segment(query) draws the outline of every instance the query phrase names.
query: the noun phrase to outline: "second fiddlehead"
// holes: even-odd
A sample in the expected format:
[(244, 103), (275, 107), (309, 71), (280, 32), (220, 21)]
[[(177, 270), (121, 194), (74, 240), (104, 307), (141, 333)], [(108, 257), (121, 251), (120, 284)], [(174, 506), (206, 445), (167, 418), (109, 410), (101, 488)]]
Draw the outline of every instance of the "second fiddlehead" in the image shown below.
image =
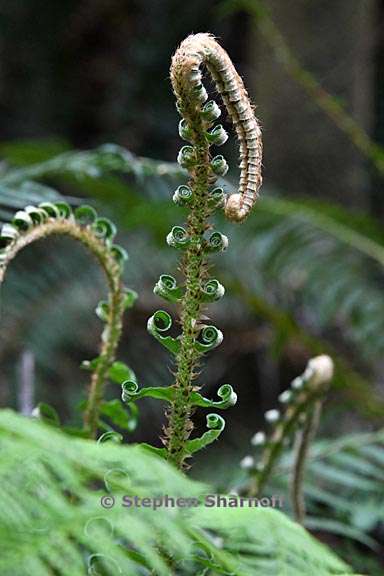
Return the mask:
[(287, 408), (282, 415), (279, 410), (273, 409), (266, 412), (265, 419), (271, 429), (269, 434), (260, 431), (255, 434), (251, 441), (252, 445), (262, 450), (259, 458), (256, 462), (252, 456), (246, 456), (242, 462), (242, 467), (248, 471), (250, 480), (247, 493), (252, 496), (260, 496), (278, 461), (286, 444), (294, 437), (294, 459), (291, 478), (291, 494), (293, 510), (297, 521), (304, 522), (305, 509), (302, 488), (305, 464), (310, 444), (317, 430), (321, 407), (333, 375), (333, 362), (329, 356), (323, 355), (314, 358), (309, 361), (305, 371), (301, 376), (294, 379), (289, 390), (284, 391), (279, 397), (281, 404)]
[(95, 436), (97, 430), (99, 411), (102, 400), (105, 383), (109, 370), (114, 362), (116, 350), (121, 334), (123, 312), (132, 299), (133, 293), (124, 287), (122, 281), (122, 272), (126, 254), (123, 248), (112, 243), (116, 232), (114, 224), (105, 218), (98, 218), (94, 209), (88, 206), (81, 206), (73, 213), (69, 205), (63, 202), (55, 203), (46, 202), (36, 206), (28, 206), (23, 210), (16, 213), (11, 223), (3, 225), (0, 234), (0, 284), (2, 284), (9, 264), (22, 249), (34, 242), (52, 235), (63, 235), (68, 236), (82, 243), (98, 260), (107, 278), (109, 289), (108, 301), (101, 302), (97, 309), (97, 314), (105, 323), (99, 356), (92, 361), (92, 373), (87, 405), (84, 418), (84, 426), (89, 436)]

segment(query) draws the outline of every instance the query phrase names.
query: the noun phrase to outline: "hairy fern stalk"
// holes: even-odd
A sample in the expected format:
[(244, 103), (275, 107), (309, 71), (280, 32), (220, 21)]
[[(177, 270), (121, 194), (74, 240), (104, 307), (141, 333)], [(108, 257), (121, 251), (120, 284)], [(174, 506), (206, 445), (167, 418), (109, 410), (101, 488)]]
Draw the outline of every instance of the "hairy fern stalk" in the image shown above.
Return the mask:
[[(194, 385), (200, 358), (206, 352), (221, 343), (222, 333), (214, 327), (206, 325), (203, 319), (203, 309), (207, 301), (221, 298), (225, 290), (216, 280), (209, 277), (207, 262), (209, 253), (225, 250), (229, 240), (217, 231), (206, 234), (212, 227), (207, 219), (217, 207), (224, 207), (228, 220), (240, 222), (246, 218), (256, 200), (261, 181), (261, 132), (243, 83), (227, 54), (210, 34), (196, 34), (188, 37), (180, 46), (173, 57), (171, 67), (171, 82), (177, 101), (177, 108), (182, 118), (179, 127), (179, 134), (189, 143), (179, 151), (178, 163), (188, 170), (190, 179), (187, 186), (180, 187), (173, 198), (177, 203), (189, 206), (189, 214), (186, 228), (175, 227), (167, 237), (169, 244), (184, 251), (181, 263), (181, 270), (184, 277), (184, 292), (180, 300), (180, 317), (181, 327), (180, 345), (176, 355), (175, 393), (168, 414), (168, 424), (165, 431), (165, 441), (169, 460), (181, 468), (188, 455), (186, 444), (193, 428), (191, 417), (192, 408), (191, 395), (197, 389)], [(211, 145), (222, 145), (227, 139), (227, 134), (221, 125), (212, 126), (221, 113), (215, 101), (207, 102), (208, 96), (202, 82), (202, 73), (200, 69), (203, 65), (208, 69), (236, 130), (240, 146), (240, 165), (241, 171), (239, 192), (226, 199), (221, 188), (213, 188), (218, 176), (224, 176), (228, 169), (225, 159), (219, 155), (212, 158), (210, 152)]]
[(89, 206), (81, 206), (73, 213), (69, 205), (64, 202), (54, 203), (44, 202), (36, 206), (28, 206), (23, 210), (16, 213), (11, 223), (3, 226), (0, 235), (0, 286), (4, 280), (8, 265), (23, 248), (34, 242), (52, 235), (63, 235), (68, 236), (83, 244), (98, 261), (106, 276), (109, 288), (108, 302), (100, 302), (96, 312), (105, 323), (99, 355), (91, 364), (92, 373), (84, 419), (84, 428), (89, 436), (96, 436), (99, 420), (99, 413), (108, 372), (114, 362), (117, 346), (121, 335), (123, 314), (131, 295), (124, 287), (122, 281), (122, 271), (126, 253), (121, 247), (112, 243), (116, 230), (114, 225), (106, 218), (97, 218), (96, 212)]

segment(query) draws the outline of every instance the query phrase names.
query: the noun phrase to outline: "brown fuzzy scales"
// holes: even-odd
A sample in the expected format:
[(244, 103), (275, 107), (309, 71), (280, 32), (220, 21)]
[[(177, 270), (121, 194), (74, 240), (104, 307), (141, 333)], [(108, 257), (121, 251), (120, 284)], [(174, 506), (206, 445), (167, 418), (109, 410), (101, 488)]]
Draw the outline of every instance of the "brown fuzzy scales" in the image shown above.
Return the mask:
[(190, 112), (195, 107), (194, 90), (201, 85), (202, 77), (201, 66), (205, 65), (213, 79), (234, 125), (239, 142), (241, 175), (238, 194), (231, 195), (226, 202), (225, 212), (228, 220), (242, 222), (249, 214), (258, 197), (258, 192), (262, 182), (261, 170), (262, 162), (262, 151), (261, 130), (242, 80), (238, 74), (225, 50), (217, 43), (212, 35), (204, 33), (200, 33), (188, 37), (183, 41), (172, 59), (171, 72), (171, 80), (180, 110), (187, 121)]

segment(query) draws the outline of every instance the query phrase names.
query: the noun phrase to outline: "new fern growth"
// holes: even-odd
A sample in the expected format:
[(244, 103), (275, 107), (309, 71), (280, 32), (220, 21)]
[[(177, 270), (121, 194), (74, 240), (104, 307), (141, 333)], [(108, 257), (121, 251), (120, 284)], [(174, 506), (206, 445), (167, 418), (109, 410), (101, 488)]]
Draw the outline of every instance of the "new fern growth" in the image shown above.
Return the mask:
[[(208, 220), (214, 209), (224, 205), (226, 215), (230, 220), (241, 221), (247, 216), (256, 199), (261, 180), (261, 132), (242, 81), (227, 54), (209, 34), (198, 34), (189, 37), (181, 44), (173, 57), (171, 67), (171, 82), (177, 101), (177, 107), (182, 119), (179, 125), (180, 136), (190, 144), (180, 150), (178, 162), (188, 170), (190, 178), (188, 186), (178, 190), (173, 198), (176, 202), (186, 204), (185, 197), (190, 211), (186, 229), (174, 228), (167, 240), (168, 244), (184, 249), (181, 267), (185, 279), (184, 290), (180, 300), (182, 333), (176, 359), (175, 395), (168, 416), (168, 426), (166, 430), (166, 444), (169, 459), (180, 467), (188, 455), (186, 443), (193, 427), (190, 416), (192, 408), (191, 396), (196, 389), (193, 384), (200, 358), (204, 353), (220, 344), (223, 337), (221, 332), (213, 326), (206, 325), (202, 317), (204, 307), (207, 301), (218, 300), (224, 295), (224, 289), (217, 280), (209, 278), (207, 262), (210, 253), (226, 250), (229, 240), (218, 231), (207, 233), (211, 226)], [(226, 174), (228, 167), (222, 155), (211, 158), (210, 149), (212, 145), (221, 146), (228, 138), (222, 125), (213, 126), (220, 114), (220, 110), (214, 101), (207, 102), (208, 96), (202, 81), (201, 65), (208, 69), (235, 126), (240, 144), (241, 175), (239, 193), (225, 199), (223, 191), (213, 187), (218, 177)], [(183, 242), (181, 246), (175, 238), (176, 229), (182, 231)]]
[(108, 301), (99, 302), (96, 312), (105, 323), (99, 356), (89, 364), (92, 372), (87, 404), (84, 416), (84, 426), (87, 433), (92, 437), (96, 435), (105, 384), (110, 369), (114, 361), (117, 347), (121, 335), (123, 311), (130, 306), (135, 296), (133, 292), (125, 288), (122, 282), (122, 271), (127, 255), (123, 248), (112, 243), (116, 230), (114, 224), (105, 218), (99, 218), (91, 206), (79, 206), (74, 213), (66, 202), (53, 203), (45, 202), (36, 207), (28, 206), (23, 210), (16, 213), (12, 222), (3, 225), (0, 235), (0, 284), (2, 284), (9, 264), (22, 249), (34, 242), (52, 235), (63, 235), (68, 236), (82, 243), (97, 259), (107, 278), (109, 289)]
[(279, 402), (287, 408), (282, 415), (276, 408), (265, 412), (265, 420), (271, 429), (269, 435), (262, 431), (256, 432), (250, 443), (257, 448), (262, 450), (257, 461), (251, 456), (246, 456), (242, 462), (242, 467), (249, 472), (250, 480), (247, 492), (252, 496), (260, 496), (265, 485), (272, 473), (286, 444), (294, 437), (294, 461), (292, 469), (291, 490), (292, 505), (296, 519), (303, 523), (305, 511), (302, 489), (305, 462), (309, 447), (317, 428), (321, 408), (333, 374), (333, 362), (329, 356), (324, 355), (313, 358), (309, 361), (304, 373), (292, 381), (291, 387), (279, 396)]
[[(155, 293), (170, 301), (179, 303), (180, 313), (181, 335), (176, 338), (166, 335), (172, 324), (170, 315), (162, 310), (155, 313), (148, 322), (148, 329), (175, 357), (175, 384), (166, 392), (157, 390), (156, 394), (167, 395), (170, 403), (164, 437), (167, 459), (178, 467), (183, 467), (185, 461), (192, 453), (217, 437), (224, 426), (224, 420), (216, 414), (208, 414), (207, 419), (208, 430), (201, 439), (189, 440), (193, 427), (191, 416), (195, 406), (221, 404), (207, 401), (199, 395), (195, 380), (202, 355), (221, 344), (223, 337), (221, 331), (211, 324), (207, 324), (203, 314), (206, 304), (220, 299), (224, 294), (224, 288), (217, 279), (209, 277), (208, 262), (210, 254), (224, 251), (228, 245), (227, 237), (213, 229), (208, 219), (216, 209), (224, 207), (227, 219), (238, 222), (245, 219), (256, 200), (261, 181), (261, 132), (244, 86), (228, 55), (210, 34), (196, 34), (184, 40), (173, 57), (170, 72), (172, 85), (177, 101), (177, 108), (182, 118), (179, 125), (180, 136), (189, 143), (182, 147), (178, 155), (178, 163), (189, 172), (189, 182), (176, 190), (172, 200), (190, 210), (186, 227), (174, 226), (167, 237), (167, 243), (182, 253), (180, 269), (184, 278), (180, 287), (173, 276), (162, 275), (155, 287)], [(211, 147), (223, 144), (227, 139), (227, 133), (221, 125), (213, 126), (221, 112), (215, 101), (208, 101), (208, 95), (202, 81), (202, 65), (207, 68), (222, 98), (236, 131), (240, 145), (240, 184), (238, 193), (226, 198), (223, 189), (214, 186), (218, 178), (226, 174), (228, 166), (222, 155), (211, 156)], [(137, 394), (135, 383), (127, 383), (123, 397), (128, 401), (132, 392)], [(235, 398), (230, 386), (218, 390), (220, 395)], [(154, 391), (147, 390), (146, 395), (155, 395)]]
[[(204, 306), (207, 302), (220, 299), (224, 294), (224, 289), (218, 281), (209, 277), (207, 262), (210, 253), (227, 249), (228, 239), (219, 232), (208, 232), (211, 228), (208, 218), (217, 207), (224, 206), (227, 218), (236, 221), (244, 220), (255, 202), (261, 182), (261, 132), (242, 81), (235, 69), (228, 55), (209, 34), (197, 34), (184, 40), (173, 57), (171, 67), (171, 82), (177, 101), (177, 108), (182, 118), (179, 125), (180, 136), (190, 144), (180, 150), (178, 162), (189, 171), (190, 180), (187, 186), (176, 192), (174, 199), (177, 203), (188, 204), (189, 214), (186, 229), (174, 228), (167, 238), (168, 244), (184, 250), (181, 268), (184, 276), (184, 292), (180, 298), (182, 331), (176, 356), (176, 370), (175, 393), (168, 415), (168, 425), (166, 429), (166, 443), (169, 460), (180, 467), (188, 455), (187, 441), (193, 427), (190, 417), (193, 405), (191, 396), (195, 390), (193, 383), (201, 356), (221, 343), (223, 335), (217, 328), (205, 324), (203, 317)], [(214, 100), (207, 102), (208, 95), (202, 83), (201, 65), (206, 66), (222, 98), (238, 135), (240, 146), (241, 175), (239, 192), (226, 199), (222, 190), (213, 187), (219, 175), (223, 177), (229, 168), (222, 155), (211, 158), (210, 149), (212, 145), (219, 146), (227, 141), (227, 135), (222, 125), (213, 126), (221, 112)], [(181, 245), (176, 236), (179, 230), (183, 240)]]

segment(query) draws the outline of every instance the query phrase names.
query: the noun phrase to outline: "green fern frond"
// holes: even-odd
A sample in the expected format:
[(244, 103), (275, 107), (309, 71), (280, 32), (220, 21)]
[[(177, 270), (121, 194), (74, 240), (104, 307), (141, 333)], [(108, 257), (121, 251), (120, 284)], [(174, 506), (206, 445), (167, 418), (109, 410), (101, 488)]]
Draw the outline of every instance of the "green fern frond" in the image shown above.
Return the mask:
[(221, 538), (221, 545), (223, 549), (237, 556), (239, 573), (281, 576), (304, 576), (340, 574), (348, 572), (348, 568), (334, 556), (330, 556), (323, 545), (314, 540), (308, 541), (308, 533), (297, 524), (293, 524), (288, 518), (275, 510), (268, 508), (247, 509), (231, 508), (204, 508), (197, 512), (200, 521), (217, 536)]
[[(298, 525), (294, 524), (279, 511), (260, 508), (210, 508), (203, 506), (188, 509), (129, 507), (122, 506), (122, 495), (153, 498), (160, 496), (198, 498), (213, 491), (206, 486), (188, 479), (166, 463), (138, 446), (120, 446), (113, 443), (101, 444), (70, 437), (39, 422), (19, 416), (8, 410), (0, 412), (0, 446), (2, 457), (0, 461), (0, 542), (4, 543), (0, 557), (0, 573), (5, 576), (50, 576), (53, 572), (59, 576), (84, 576), (101, 570), (106, 576), (119, 574), (167, 576), (171, 573), (195, 576), (206, 567), (209, 574), (231, 574), (241, 576), (260, 574), (264, 576), (325, 576), (350, 573), (348, 567)], [(109, 509), (101, 507), (102, 496), (115, 497), (115, 505)]]

